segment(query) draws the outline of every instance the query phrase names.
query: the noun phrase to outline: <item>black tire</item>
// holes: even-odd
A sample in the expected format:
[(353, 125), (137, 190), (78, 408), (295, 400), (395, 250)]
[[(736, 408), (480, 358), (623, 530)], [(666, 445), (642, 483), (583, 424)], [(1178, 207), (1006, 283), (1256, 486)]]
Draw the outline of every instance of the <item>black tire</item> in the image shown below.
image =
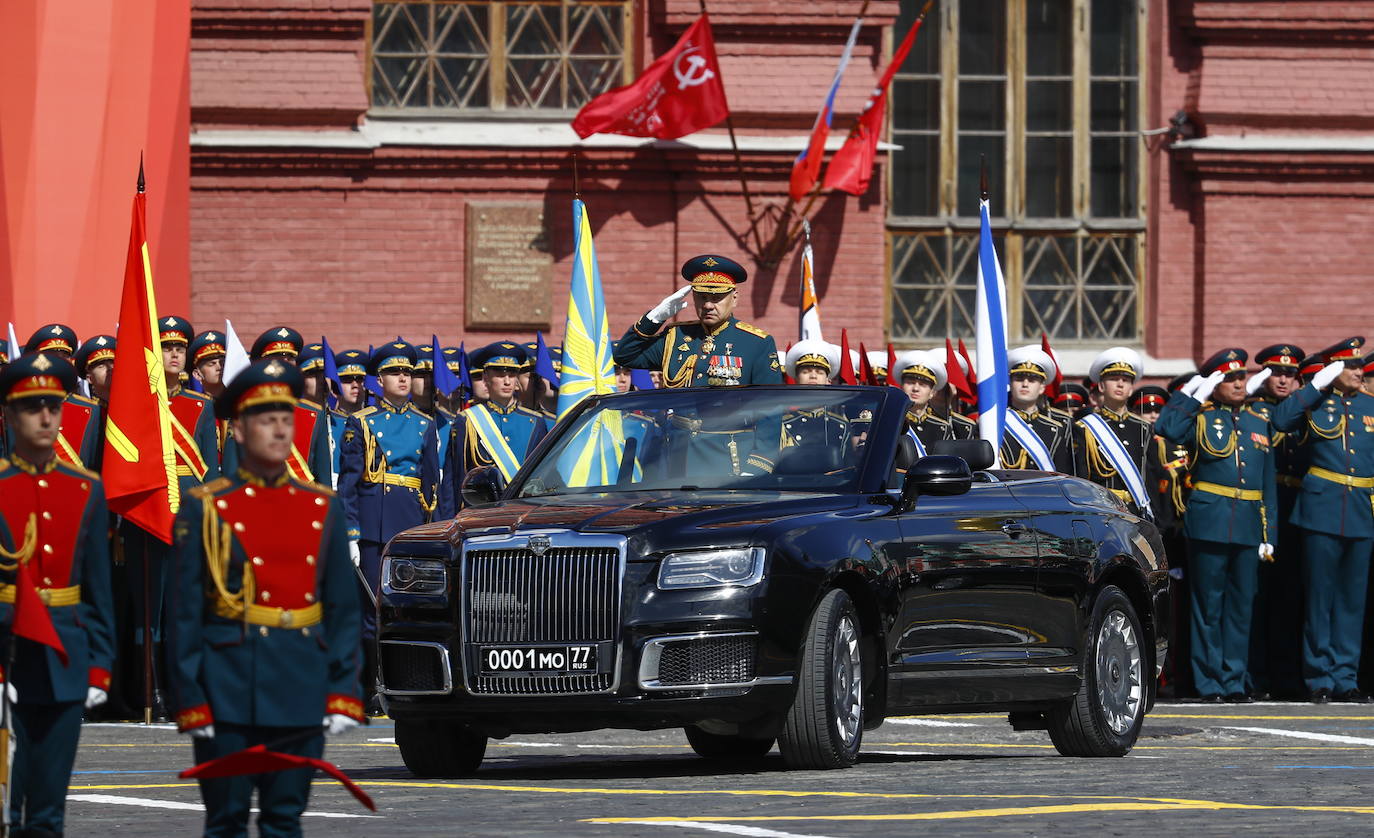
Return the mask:
[(1099, 593), (1093, 607), (1087, 633), (1079, 690), (1073, 699), (1045, 714), (1050, 737), (1061, 755), (1083, 757), (1120, 757), (1128, 753), (1136, 742), (1144, 719), (1149, 687), (1147, 680), (1149, 667), (1141, 625), (1130, 601), (1118, 587), (1106, 586)]
[(774, 743), (774, 738), (759, 739), (709, 733), (695, 726), (688, 725), (684, 730), (689, 743), (697, 755), (705, 759), (723, 761), (746, 761), (762, 759), (771, 749)]
[(476, 772), (484, 757), (487, 738), (473, 733), (459, 723), (427, 722), (396, 720), (395, 738), (406, 767), (419, 778), (448, 778), (468, 776)]
[(837, 769), (851, 767), (857, 760), (862, 741), (864, 681), (863, 677), (862, 638), (856, 611), (844, 590), (836, 589), (827, 593), (813, 613), (799, 662), (796, 697), (788, 712), (778, 742), (785, 764), (792, 769)]

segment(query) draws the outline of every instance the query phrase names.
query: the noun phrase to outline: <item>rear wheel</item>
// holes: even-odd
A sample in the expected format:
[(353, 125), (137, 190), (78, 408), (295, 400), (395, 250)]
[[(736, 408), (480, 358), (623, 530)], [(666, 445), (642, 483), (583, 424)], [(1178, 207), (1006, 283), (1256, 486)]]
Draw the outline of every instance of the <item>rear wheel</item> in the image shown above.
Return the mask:
[(835, 589), (826, 594), (812, 615), (798, 670), (796, 698), (785, 719), (778, 743), (786, 765), (795, 769), (833, 769), (850, 767), (857, 761), (864, 726), (862, 645), (857, 615), (848, 595), (843, 590)]
[(1063, 755), (1086, 757), (1124, 756), (1134, 746), (1142, 726), (1146, 703), (1145, 662), (1140, 623), (1129, 600), (1119, 588), (1107, 585), (1099, 594), (1093, 608), (1079, 689), (1073, 700), (1045, 714), (1050, 736), (1057, 750)]
[(749, 760), (760, 759), (770, 751), (774, 742), (773, 738), (759, 739), (709, 733), (695, 726), (687, 726), (684, 730), (689, 743), (697, 755), (708, 760)]
[(463, 725), (451, 722), (425, 722), (396, 720), (395, 738), (406, 766), (415, 776), (440, 778), (461, 777), (475, 773), (483, 760), (487, 739), (472, 732)]

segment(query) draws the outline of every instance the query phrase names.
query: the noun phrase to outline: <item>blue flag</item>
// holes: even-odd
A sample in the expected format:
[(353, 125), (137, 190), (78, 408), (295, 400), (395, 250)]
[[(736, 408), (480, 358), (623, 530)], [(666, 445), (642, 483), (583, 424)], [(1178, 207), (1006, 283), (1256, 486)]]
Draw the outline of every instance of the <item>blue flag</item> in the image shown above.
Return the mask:
[(336, 394), (341, 393), (341, 382), (338, 374), (337, 365), (334, 353), (328, 342), (326, 337), (322, 336), (321, 339), (325, 379), (333, 385), (329, 389), (327, 407), (332, 410), (336, 408), (338, 399)]
[(458, 377), (450, 370), (444, 357), (436, 334), (432, 336), (432, 348), (434, 359), (433, 381), (436, 391), (446, 397), (450, 395), (460, 384)]
[(980, 203), (980, 229), (976, 318), (976, 367), (979, 415), (979, 437), (992, 443), (995, 463), (1005, 430), (1008, 402), (1009, 372), (1007, 354), (1007, 315), (1005, 282), (993, 243), (988, 201), (985, 197)]
[(542, 332), (536, 331), (537, 352), (535, 361), (534, 372), (549, 383), (550, 387), (557, 389), (560, 383), (559, 373), (554, 369), (551, 354), (542, 336)]

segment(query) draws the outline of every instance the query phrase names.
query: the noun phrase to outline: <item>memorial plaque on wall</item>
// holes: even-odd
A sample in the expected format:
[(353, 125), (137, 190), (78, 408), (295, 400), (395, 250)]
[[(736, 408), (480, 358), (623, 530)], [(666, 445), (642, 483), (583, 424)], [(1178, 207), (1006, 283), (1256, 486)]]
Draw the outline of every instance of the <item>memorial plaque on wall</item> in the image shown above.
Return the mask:
[(542, 202), (468, 202), (466, 209), (466, 328), (495, 329), (506, 328), (549, 329), (553, 257), (550, 249)]

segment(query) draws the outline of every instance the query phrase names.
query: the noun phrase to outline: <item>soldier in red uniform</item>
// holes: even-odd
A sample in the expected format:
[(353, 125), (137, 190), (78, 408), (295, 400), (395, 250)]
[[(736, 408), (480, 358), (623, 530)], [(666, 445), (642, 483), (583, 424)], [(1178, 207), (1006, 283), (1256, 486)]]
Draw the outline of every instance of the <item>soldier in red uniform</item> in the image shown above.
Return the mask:
[[(14, 448), (8, 459), (0, 460), (0, 646), (14, 662), (4, 673), (13, 706), (16, 750), (11, 781), (11, 822), (17, 835), (52, 836), (62, 834), (66, 793), (77, 748), (83, 711), (106, 701), (113, 655), (107, 522), (108, 513), (99, 476), (56, 457), (55, 447), (63, 401), (76, 385), (76, 372), (68, 362), (48, 353), (24, 355), (0, 373), (0, 399)], [(13, 634), (18, 579), (35, 584), (65, 653), (65, 661), (51, 648)], [(23, 622), (33, 620), (35, 603), (25, 603)]]
[[(295, 406), (295, 439), (288, 458), (287, 467), (295, 479), (330, 486), (333, 482), (328, 419), (324, 406), (301, 398)], [(253, 361), (275, 358), (294, 366), (298, 365), (303, 343), (300, 333), (288, 327), (278, 326), (267, 330), (255, 341), (250, 352)], [(225, 444), (224, 472), (232, 472), (242, 454), (231, 440)]]
[[(98, 459), (103, 447), (99, 415), (99, 406), (96, 401), (72, 390), (63, 402), (61, 428), (55, 446), (56, 455), (63, 461), (80, 467), (98, 470)], [(46, 352), (54, 355), (71, 362), (78, 345), (77, 335), (71, 327), (55, 323), (45, 325), (36, 330), (24, 346), (24, 353)]]
[[(182, 506), (175, 526), (176, 562), (170, 630), (174, 661), (172, 688), (178, 730), (193, 737), (195, 760), (201, 763), (260, 744), (276, 751), (318, 758), (322, 755), (324, 732), (334, 736), (356, 725), (363, 715), (359, 696), (360, 594), (349, 554), (345, 512), (337, 496), (324, 486), (295, 479), (286, 467), (294, 435), (295, 407), (303, 389), (299, 370), (280, 359), (260, 360), (234, 378), (216, 402), (216, 414), (228, 419), (243, 458), (234, 473), (192, 490)], [(246, 836), (253, 789), (258, 789), (261, 835), (300, 835), (299, 819), (308, 799), (313, 768), (200, 781), (206, 811), (205, 836)]]

